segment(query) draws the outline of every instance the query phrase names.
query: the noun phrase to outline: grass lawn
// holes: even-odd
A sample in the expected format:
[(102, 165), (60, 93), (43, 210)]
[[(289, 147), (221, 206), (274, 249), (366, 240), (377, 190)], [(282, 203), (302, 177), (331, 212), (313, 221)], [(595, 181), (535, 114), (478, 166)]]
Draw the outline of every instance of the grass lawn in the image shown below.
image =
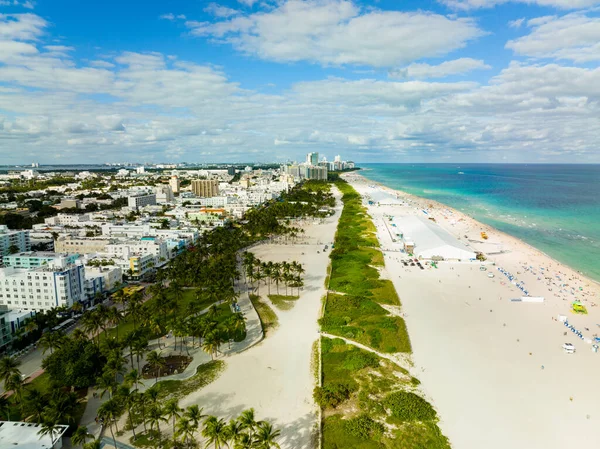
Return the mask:
[(36, 389), (44, 394), (51, 392), (52, 387), (50, 383), (50, 377), (48, 373), (44, 372), (39, 376), (32, 380), (28, 385), (29, 386)]
[(263, 330), (265, 334), (270, 330), (276, 328), (278, 324), (278, 320), (277, 316), (270, 306), (261, 300), (259, 296), (251, 294), (250, 293), (249, 297), (259, 316)]
[(280, 295), (272, 294), (267, 296), (271, 301), (278, 309), (286, 311), (292, 309), (296, 303), (295, 301), (299, 299), (299, 296), (291, 295)]
[(225, 367), (225, 362), (220, 360), (215, 360), (208, 363), (201, 365), (197, 369), (196, 374), (187, 380), (172, 380), (160, 381), (155, 385), (159, 390), (161, 399), (166, 399), (175, 398), (179, 399), (187, 395), (204, 387), (217, 379)]
[(322, 390), (327, 393), (320, 396), (326, 400), (320, 402), (323, 410), (323, 449), (359, 448), (364, 449), (430, 449), (450, 449), (448, 441), (441, 433), (437, 425), (437, 414), (430, 404), (412, 391), (419, 382), (404, 369), (371, 353), (347, 344), (343, 340), (322, 338)]

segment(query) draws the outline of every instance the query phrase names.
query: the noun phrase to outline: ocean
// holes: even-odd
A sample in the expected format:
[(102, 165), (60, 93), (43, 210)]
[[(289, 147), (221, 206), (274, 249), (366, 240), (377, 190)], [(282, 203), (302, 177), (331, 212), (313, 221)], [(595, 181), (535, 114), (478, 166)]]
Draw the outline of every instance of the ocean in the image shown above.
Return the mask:
[(391, 188), (401, 190), (417, 196), (438, 201), (466, 213), (479, 221), (520, 239), (596, 281), (600, 282), (600, 165), (547, 164), (360, 164), (362, 175)]

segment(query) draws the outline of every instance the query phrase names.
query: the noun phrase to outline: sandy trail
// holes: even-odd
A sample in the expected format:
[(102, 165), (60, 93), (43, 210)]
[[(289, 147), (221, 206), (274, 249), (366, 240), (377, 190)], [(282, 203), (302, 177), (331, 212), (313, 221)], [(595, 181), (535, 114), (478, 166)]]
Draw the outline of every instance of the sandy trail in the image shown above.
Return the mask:
[[(322, 251), (324, 244), (330, 245), (333, 240), (342, 206), (340, 196), (336, 191), (336, 214), (323, 222), (310, 220), (301, 225), (306, 233), (303, 241), (296, 244), (283, 244), (279, 243), (259, 245), (251, 250), (263, 261), (297, 261), (303, 264), (306, 271), (304, 275), (305, 286), (292, 310), (284, 311), (273, 308), (279, 317), (279, 327), (269, 333), (264, 341), (242, 353), (225, 358), (227, 366), (225, 371), (217, 380), (201, 390), (191, 394), (180, 401), (180, 406), (184, 407), (193, 404), (200, 404), (206, 414), (212, 414), (228, 419), (251, 407), (255, 408), (257, 419), (267, 419), (283, 432), (278, 444), (284, 449), (312, 448), (317, 421), (317, 408), (311, 396), (316, 382), (311, 369), (312, 345), (318, 338), (318, 321), (321, 304), (321, 299), (325, 292), (324, 283), (330, 254)], [(268, 287), (261, 285), (260, 294), (266, 296)], [(284, 293), (285, 288), (280, 286), (280, 293)], [(276, 293), (274, 284), (270, 293)]]
[[(387, 276), (392, 279), (400, 296), (414, 352), (413, 374), (422, 381), (422, 388), (441, 414), (440, 426), (456, 449), (549, 449), (571, 447), (600, 448), (600, 387), (595, 377), (600, 365), (600, 353), (593, 353), (589, 344), (577, 338), (556, 320), (559, 314), (566, 315), (589, 339), (600, 330), (595, 323), (600, 323), (597, 285), (520, 241), (483, 225), (456, 211), (433, 202), (401, 194), (408, 204), (404, 206), (369, 206), (369, 212), (374, 220), (385, 257)], [(489, 234), (489, 241), (485, 243), (468, 242), (473, 248), (501, 246), (506, 252), (489, 259), (524, 280), (531, 295), (546, 297), (545, 303), (514, 303), (508, 299), (522, 296), (522, 292), (509, 282), (492, 265), (487, 266), (496, 276), (490, 279), (485, 271), (479, 271), (479, 263), (441, 263), (439, 269), (404, 267), (400, 261), (408, 256), (398, 252), (385, 223), (384, 215), (418, 214), (425, 207), (441, 226), (465, 242), (464, 234), (475, 240), (483, 229)], [(568, 306), (575, 297), (587, 305), (589, 315), (572, 315)], [(354, 187), (362, 194), (369, 192), (367, 182), (352, 175)], [(565, 354), (560, 345), (566, 342), (575, 343), (577, 354)], [(552, 281), (539, 274), (545, 271), (551, 272)]]

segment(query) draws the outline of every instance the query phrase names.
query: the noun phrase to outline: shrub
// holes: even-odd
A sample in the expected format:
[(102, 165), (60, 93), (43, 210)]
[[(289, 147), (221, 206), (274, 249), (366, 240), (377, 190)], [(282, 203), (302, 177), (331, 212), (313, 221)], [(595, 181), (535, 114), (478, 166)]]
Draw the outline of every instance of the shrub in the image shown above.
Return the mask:
[(419, 396), (411, 392), (400, 391), (391, 394), (386, 397), (383, 404), (390, 410), (391, 416), (398, 419), (403, 422), (414, 421), (421, 421), (432, 420), (436, 418), (436, 413), (432, 406), (425, 400)]
[(380, 423), (374, 420), (366, 414), (361, 414), (360, 416), (347, 420), (344, 425), (346, 432), (356, 437), (366, 439), (373, 439), (378, 440), (384, 434), (384, 426)]
[(379, 361), (377, 356), (371, 353), (363, 351), (350, 351), (347, 355), (344, 361), (343, 365), (344, 369), (352, 371), (357, 371), (366, 367), (375, 367), (379, 366)]
[(320, 387), (316, 387), (313, 394), (315, 402), (322, 408), (335, 408), (350, 397), (350, 390), (347, 385), (339, 383), (333, 383)]

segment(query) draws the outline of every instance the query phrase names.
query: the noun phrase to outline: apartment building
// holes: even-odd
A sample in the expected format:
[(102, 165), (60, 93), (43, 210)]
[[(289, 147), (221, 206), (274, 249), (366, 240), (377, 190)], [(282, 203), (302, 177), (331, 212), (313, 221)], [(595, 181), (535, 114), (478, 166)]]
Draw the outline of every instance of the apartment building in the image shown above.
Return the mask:
[(128, 206), (133, 209), (137, 209), (142, 208), (149, 205), (156, 205), (157, 203), (156, 198), (156, 194), (152, 193), (147, 193), (145, 194), (140, 194), (128, 197)]
[(49, 252), (42, 252), (28, 251), (5, 256), (3, 261), (5, 266), (18, 268), (33, 269), (45, 266), (62, 266), (74, 264), (80, 257), (78, 254), (72, 254)]
[(32, 269), (9, 267), (0, 269), (0, 306), (5, 304), (8, 308), (24, 310), (48, 310), (54, 307), (69, 306), (76, 302), (85, 300), (85, 268), (79, 261), (74, 264), (61, 266), (57, 265)]
[(57, 253), (84, 254), (91, 253), (104, 252), (107, 245), (111, 243), (111, 240), (99, 238), (75, 238), (71, 236), (61, 236), (56, 239), (54, 248)]
[(193, 180), (191, 184), (192, 191), (196, 196), (203, 197), (214, 197), (219, 195), (219, 184), (218, 180)]
[(10, 254), (11, 250), (15, 249), (19, 252), (30, 251), (31, 249), (29, 230), (11, 230), (5, 225), (0, 225), (0, 257)]

